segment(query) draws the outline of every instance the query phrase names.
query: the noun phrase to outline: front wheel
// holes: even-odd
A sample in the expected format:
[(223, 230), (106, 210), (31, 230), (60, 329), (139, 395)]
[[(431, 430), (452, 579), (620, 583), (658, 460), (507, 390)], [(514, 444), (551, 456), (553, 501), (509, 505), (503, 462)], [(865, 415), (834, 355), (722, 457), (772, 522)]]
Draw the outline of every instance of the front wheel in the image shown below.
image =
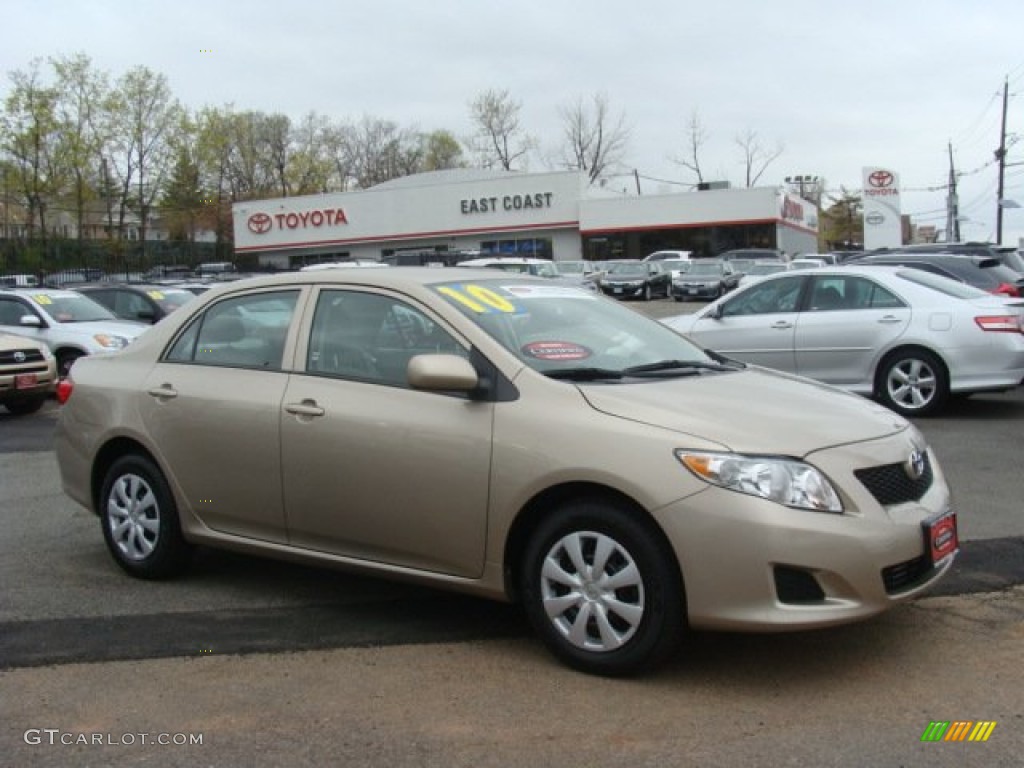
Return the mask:
[(645, 284), (643, 291), (643, 295), (642, 297), (645, 302), (648, 302), (652, 300), (652, 292), (650, 284)]
[(876, 389), (879, 400), (890, 409), (908, 417), (919, 417), (931, 415), (939, 410), (949, 398), (949, 380), (945, 367), (936, 355), (926, 350), (902, 350), (885, 359), (880, 367)]
[(127, 455), (117, 460), (106, 473), (99, 501), (99, 511), (105, 543), (118, 565), (133, 576), (150, 579), (166, 578), (177, 574), (187, 566), (192, 554), (192, 546), (183, 539), (174, 498), (162, 473), (149, 459), (140, 455)]
[(616, 676), (646, 671), (666, 660), (677, 648), (685, 626), (684, 596), (678, 566), (669, 548), (646, 521), (636, 519), (640, 513), (598, 500), (567, 504), (540, 525), (526, 549), (521, 575), (521, 587), (526, 613), (534, 629), (552, 652), (568, 665), (588, 673)]
[(57, 369), (58, 377), (62, 379), (67, 378), (74, 363), (78, 359), (83, 356), (83, 353), (75, 350), (66, 350), (57, 354)]

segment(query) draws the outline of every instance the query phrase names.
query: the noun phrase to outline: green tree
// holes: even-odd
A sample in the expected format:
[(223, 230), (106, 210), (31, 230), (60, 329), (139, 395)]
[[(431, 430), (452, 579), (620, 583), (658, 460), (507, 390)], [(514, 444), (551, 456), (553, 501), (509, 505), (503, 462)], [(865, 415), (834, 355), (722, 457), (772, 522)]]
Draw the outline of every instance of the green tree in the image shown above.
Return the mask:
[(841, 186), (839, 195), (826, 195), (832, 204), (821, 212), (820, 237), (828, 249), (855, 248), (861, 247), (863, 243), (863, 206), (861, 197), (857, 192), (852, 192)]
[(425, 135), (423, 139), (425, 143), (423, 165), (423, 171), (429, 171), (446, 170), (465, 167), (465, 163), (462, 146), (454, 135), (450, 131), (439, 129)]

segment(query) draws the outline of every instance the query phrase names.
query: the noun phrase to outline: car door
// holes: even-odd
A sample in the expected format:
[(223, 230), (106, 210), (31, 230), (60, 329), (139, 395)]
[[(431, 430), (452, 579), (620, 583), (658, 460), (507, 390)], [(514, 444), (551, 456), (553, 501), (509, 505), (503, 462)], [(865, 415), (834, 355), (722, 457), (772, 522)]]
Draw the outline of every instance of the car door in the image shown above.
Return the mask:
[[(300, 297), (300, 290), (264, 290), (228, 297), (213, 304), (186, 326), (147, 376), (139, 400), (139, 411), (163, 466), (171, 472), (192, 513), (213, 530), (237, 536), (281, 543), (286, 542), (280, 462), (280, 409), (289, 374), (281, 368), (291, 316)], [(257, 312), (266, 305), (291, 308), (291, 314), (278, 313), (277, 326), (249, 322), (244, 311)]]
[(790, 372), (795, 371), (796, 365), (793, 346), (798, 303), (806, 278), (794, 275), (780, 278), (768, 278), (716, 305), (721, 310), (718, 315), (703, 311), (687, 334), (699, 344), (727, 356), (750, 363)]
[(795, 336), (796, 371), (801, 375), (837, 385), (850, 385), (871, 382), (873, 362), (879, 350), (884, 349), (905, 332), (911, 317), (911, 310), (902, 299), (872, 279), (860, 276), (829, 274), (812, 277), (803, 311), (799, 315)]
[(282, 463), (290, 544), (342, 556), (465, 577), (478, 577), (483, 569), (490, 470), (493, 405), (459, 395), (409, 389), (404, 368), (414, 354), (437, 351), (467, 355), (468, 350), (426, 309), (388, 293), (324, 287), (317, 293), (315, 308), (281, 407)]

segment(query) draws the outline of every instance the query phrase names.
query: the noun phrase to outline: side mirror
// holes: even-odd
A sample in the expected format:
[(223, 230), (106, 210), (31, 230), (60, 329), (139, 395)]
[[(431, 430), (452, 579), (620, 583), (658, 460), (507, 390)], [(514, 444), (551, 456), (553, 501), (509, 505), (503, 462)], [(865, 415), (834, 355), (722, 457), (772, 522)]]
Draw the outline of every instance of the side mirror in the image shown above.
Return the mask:
[(724, 306), (720, 304), (712, 307), (707, 313), (705, 317), (716, 320), (721, 319), (722, 315), (722, 306)]
[(479, 386), (479, 378), (473, 365), (464, 357), (451, 354), (421, 354), (411, 358), (407, 366), (407, 378), (411, 388), (432, 391), (446, 391), (471, 392)]
[(38, 328), (42, 326), (42, 321), (38, 316), (29, 314), (30, 315), (23, 315), (19, 321), (19, 325)]

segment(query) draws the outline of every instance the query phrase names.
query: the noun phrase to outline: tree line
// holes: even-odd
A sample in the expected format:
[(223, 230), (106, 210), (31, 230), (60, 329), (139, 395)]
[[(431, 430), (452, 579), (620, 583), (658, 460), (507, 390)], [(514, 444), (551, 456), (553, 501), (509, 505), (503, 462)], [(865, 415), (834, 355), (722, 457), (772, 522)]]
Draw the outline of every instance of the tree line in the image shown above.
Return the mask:
[[(12, 231), (27, 243), (41, 242), (44, 254), (56, 218), (71, 219), (78, 241), (95, 238), (122, 243), (131, 228), (141, 243), (156, 217), (174, 241), (191, 242), (199, 231), (212, 231), (228, 253), (232, 240), (231, 203), (245, 200), (364, 189), (398, 177), (428, 171), (472, 167), (523, 170), (532, 155), (548, 167), (581, 171), (595, 184), (623, 170), (631, 132), (624, 113), (614, 111), (604, 93), (574, 99), (557, 108), (561, 131), (554, 148), (541, 151), (539, 140), (522, 125), (521, 104), (506, 90), (488, 88), (466, 102), (471, 134), (461, 138), (445, 127), (426, 131), (381, 117), (342, 118), (311, 111), (296, 120), (285, 114), (238, 108), (234, 105), (187, 107), (174, 96), (164, 75), (139, 65), (116, 77), (97, 68), (85, 53), (32, 60), (28, 67), (8, 72), (10, 88), (0, 104), (0, 201), (3, 205), (3, 237), (10, 239)], [(695, 186), (705, 181), (702, 160), (708, 133), (695, 110), (680, 135), (685, 152), (671, 159)], [(782, 151), (782, 144), (767, 147), (752, 129), (736, 136), (746, 186), (753, 186)]]

